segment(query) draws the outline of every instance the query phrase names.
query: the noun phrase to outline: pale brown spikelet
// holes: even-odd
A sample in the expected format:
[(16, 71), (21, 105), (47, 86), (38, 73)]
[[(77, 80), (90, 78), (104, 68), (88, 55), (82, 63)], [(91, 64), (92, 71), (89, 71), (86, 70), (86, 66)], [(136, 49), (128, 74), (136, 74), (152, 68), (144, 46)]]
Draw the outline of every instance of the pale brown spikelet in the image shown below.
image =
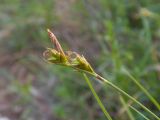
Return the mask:
[(48, 29), (47, 30), (47, 31), (52, 42), (55, 46), (58, 52), (59, 52), (63, 55), (65, 56), (64, 52), (62, 48), (55, 35)]

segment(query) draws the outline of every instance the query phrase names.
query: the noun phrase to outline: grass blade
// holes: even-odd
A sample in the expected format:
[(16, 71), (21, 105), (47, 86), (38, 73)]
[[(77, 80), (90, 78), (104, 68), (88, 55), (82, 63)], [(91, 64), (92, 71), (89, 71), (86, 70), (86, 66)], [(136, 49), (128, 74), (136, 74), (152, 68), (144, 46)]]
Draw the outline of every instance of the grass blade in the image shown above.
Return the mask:
[(137, 81), (139, 80), (135, 80), (137, 79), (133, 77), (129, 72), (125, 70), (126, 75), (130, 78), (131, 78), (132, 81), (142, 90), (151, 101), (158, 109), (159, 111), (160, 109), (160, 105), (153, 97), (142, 85)]
[(139, 114), (144, 118), (147, 120), (151, 120), (148, 118), (143, 114), (135, 108), (133, 106), (129, 105), (129, 107)]
[(128, 106), (125, 101), (123, 97), (120, 95), (120, 100), (121, 102), (124, 107), (125, 109), (126, 107), (126, 111), (128, 115), (131, 120), (135, 120), (135, 119), (130, 110), (128, 107)]
[(141, 103), (127, 93), (121, 89), (117, 86), (112, 83), (106, 79), (102, 77), (97, 74), (98, 75), (94, 75), (95, 77), (101, 81), (104, 81), (102, 82), (106, 83), (115, 89), (120, 93), (124, 95), (130, 99), (132, 100), (139, 105), (145, 110), (153, 116), (158, 120), (160, 120), (160, 118), (146, 107)]
[(109, 114), (105, 108), (103, 104), (95, 91), (89, 79), (85, 73), (83, 73), (83, 75), (89, 87), (97, 101), (100, 107), (105, 115), (108, 119), (108, 120), (112, 120), (111, 116)]

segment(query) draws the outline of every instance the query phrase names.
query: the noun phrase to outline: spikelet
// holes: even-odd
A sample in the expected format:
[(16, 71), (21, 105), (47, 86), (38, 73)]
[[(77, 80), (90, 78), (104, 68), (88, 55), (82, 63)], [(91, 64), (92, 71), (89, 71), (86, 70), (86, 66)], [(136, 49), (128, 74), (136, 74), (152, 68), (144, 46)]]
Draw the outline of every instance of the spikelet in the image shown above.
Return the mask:
[(49, 48), (43, 52), (43, 55), (46, 60), (51, 63), (65, 65), (63, 66), (68, 66), (76, 69), (79, 70), (85, 71), (89, 73), (95, 73), (91, 66), (85, 58), (77, 53), (73, 51), (66, 51), (64, 52), (62, 48), (55, 35), (48, 29), (47, 29), (49, 36), (51, 40), (55, 47), (55, 49)]
[(54, 34), (48, 29), (47, 30), (52, 43), (54, 44), (55, 48), (56, 49), (48, 48), (47, 49), (47, 50), (43, 52), (43, 55), (46, 60), (52, 63), (59, 64), (66, 64), (67, 60), (67, 59), (62, 48)]

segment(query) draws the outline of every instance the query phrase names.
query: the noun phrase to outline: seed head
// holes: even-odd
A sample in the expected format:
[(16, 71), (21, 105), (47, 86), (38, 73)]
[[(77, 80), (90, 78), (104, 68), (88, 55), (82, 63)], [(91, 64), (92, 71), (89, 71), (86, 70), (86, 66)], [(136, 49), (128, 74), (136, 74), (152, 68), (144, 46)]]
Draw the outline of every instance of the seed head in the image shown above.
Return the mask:
[(74, 68), (78, 70), (80, 70), (90, 73), (95, 73), (91, 66), (85, 58), (77, 53), (72, 51), (68, 51), (64, 52), (60, 44), (54, 34), (48, 29), (47, 29), (49, 36), (51, 40), (55, 47), (55, 49), (50, 48), (46, 48), (48, 49), (44, 51), (43, 55), (45, 59), (51, 63), (67, 66)]

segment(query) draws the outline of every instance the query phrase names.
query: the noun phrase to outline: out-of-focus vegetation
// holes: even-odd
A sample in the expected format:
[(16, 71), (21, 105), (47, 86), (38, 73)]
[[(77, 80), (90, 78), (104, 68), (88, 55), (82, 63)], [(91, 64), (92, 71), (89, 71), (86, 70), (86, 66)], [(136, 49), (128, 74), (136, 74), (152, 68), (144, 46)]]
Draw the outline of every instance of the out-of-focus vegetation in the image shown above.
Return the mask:
[[(90, 62), (97, 72), (109, 80), (134, 97), (156, 114), (160, 116), (159, 111), (149, 99), (124, 71), (128, 72), (138, 80), (160, 104), (160, 87), (159, 85), (160, 79), (160, 1), (158, 0), (1, 0), (0, 5), (0, 118), (5, 117), (11, 120), (84, 120), (102, 120), (106, 119), (91, 93), (88, 87), (80, 74), (73, 70), (45, 63), (42, 57), (42, 52), (46, 46), (52, 46), (46, 32), (47, 28), (53, 29), (55, 34), (61, 42), (64, 48), (76, 51), (84, 55)], [(145, 120), (132, 109), (125, 109), (126, 104), (132, 105), (152, 120), (155, 119), (144, 111), (136, 104), (124, 97), (120, 97), (118, 93), (113, 89), (93, 80), (94, 87), (113, 119), (118, 120), (127, 120), (131, 119), (138, 120)]]

